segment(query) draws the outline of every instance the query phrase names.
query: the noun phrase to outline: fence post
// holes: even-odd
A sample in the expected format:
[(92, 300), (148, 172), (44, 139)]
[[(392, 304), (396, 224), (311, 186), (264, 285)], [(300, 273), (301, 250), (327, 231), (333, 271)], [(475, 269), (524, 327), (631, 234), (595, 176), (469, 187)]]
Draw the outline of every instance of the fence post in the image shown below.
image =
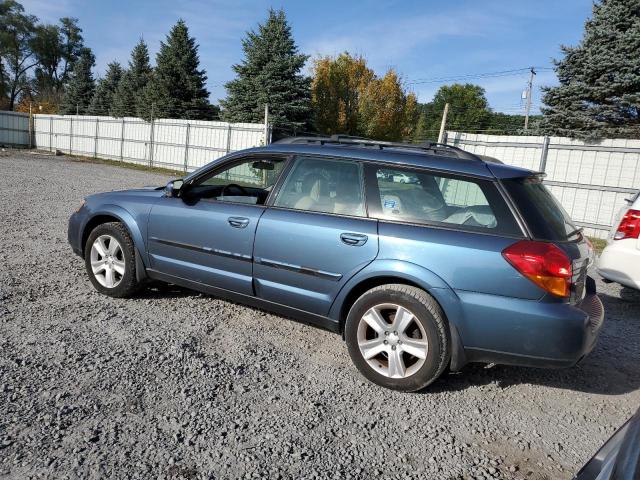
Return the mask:
[(94, 140), (94, 158), (97, 158), (98, 138), (99, 130), (99, 117), (96, 117), (95, 133)]
[(189, 147), (190, 127), (190, 123), (187, 123), (186, 126), (185, 150), (184, 155), (184, 171), (187, 172), (188, 168), (188, 159)]
[(232, 128), (230, 122), (228, 125), (227, 135), (226, 152), (228, 155), (231, 151), (231, 140)]
[(155, 119), (151, 118), (150, 129), (150, 145), (149, 162), (149, 166), (152, 167), (153, 166), (154, 148), (154, 120)]
[(264, 146), (268, 145), (269, 141), (269, 105), (265, 103), (264, 118)]
[(29, 103), (29, 107), (28, 128), (28, 148), (32, 150), (33, 142), (33, 137), (32, 116), (32, 105), (33, 104)]
[(73, 154), (72, 153), (72, 149), (73, 133), (73, 117), (70, 117), (70, 124), (69, 143), (69, 155)]
[(49, 137), (50, 151), (53, 152), (52, 140), (53, 130), (53, 116), (49, 116), (50, 126)]
[(545, 136), (543, 140), (542, 149), (540, 158), (539, 171), (541, 172), (545, 172), (550, 141), (550, 137), (549, 136)]
[(124, 140), (125, 120), (123, 116), (121, 123), (121, 136), (120, 155), (120, 160), (122, 163), (123, 159), (123, 152)]

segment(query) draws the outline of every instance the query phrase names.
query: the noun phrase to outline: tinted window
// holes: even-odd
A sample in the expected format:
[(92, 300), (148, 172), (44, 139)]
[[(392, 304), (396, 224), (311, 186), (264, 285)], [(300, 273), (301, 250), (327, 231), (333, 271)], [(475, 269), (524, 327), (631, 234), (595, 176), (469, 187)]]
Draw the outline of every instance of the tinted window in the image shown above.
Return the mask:
[(502, 234), (521, 235), (521, 231), (493, 182), (474, 179), (432, 174), (424, 171), (411, 171), (381, 167), (375, 167), (375, 182), (377, 189), (377, 198), (372, 199), (377, 202), (370, 206), (370, 212), (379, 218), (416, 223), (441, 224), (445, 226), (459, 226), (464, 228)]
[(503, 184), (518, 207), (533, 235), (536, 239), (555, 241), (565, 241), (572, 240), (580, 236), (579, 230), (557, 200), (542, 183), (541, 177), (535, 176), (502, 180)]
[(266, 159), (253, 158), (233, 163), (227, 167), (204, 176), (195, 182), (188, 190), (188, 195), (195, 197), (211, 199), (219, 201), (225, 201), (241, 203), (260, 204), (264, 203), (283, 169), (285, 162), (279, 159)]
[(275, 201), (275, 206), (320, 212), (359, 216), (363, 216), (365, 212), (363, 199), (361, 167), (359, 163), (351, 161), (328, 160), (324, 159), (301, 157), (296, 160), (294, 165)]

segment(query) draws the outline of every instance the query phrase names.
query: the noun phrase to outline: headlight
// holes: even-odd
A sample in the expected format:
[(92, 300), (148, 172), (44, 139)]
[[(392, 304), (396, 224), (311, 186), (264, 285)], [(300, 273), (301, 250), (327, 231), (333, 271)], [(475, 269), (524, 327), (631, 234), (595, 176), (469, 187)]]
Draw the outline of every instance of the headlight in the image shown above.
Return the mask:
[(76, 210), (75, 209), (74, 213), (78, 213), (80, 210), (85, 204), (85, 200), (83, 200)]

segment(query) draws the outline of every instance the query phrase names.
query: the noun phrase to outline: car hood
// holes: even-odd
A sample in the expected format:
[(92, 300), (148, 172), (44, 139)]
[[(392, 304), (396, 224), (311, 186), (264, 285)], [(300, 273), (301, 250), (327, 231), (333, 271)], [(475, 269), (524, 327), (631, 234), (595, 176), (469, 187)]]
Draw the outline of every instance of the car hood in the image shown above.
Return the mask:
[(140, 188), (98, 193), (89, 196), (85, 199), (89, 201), (94, 199), (104, 201), (108, 199), (119, 199), (127, 197), (145, 197), (160, 198), (164, 193), (165, 187), (148, 186)]

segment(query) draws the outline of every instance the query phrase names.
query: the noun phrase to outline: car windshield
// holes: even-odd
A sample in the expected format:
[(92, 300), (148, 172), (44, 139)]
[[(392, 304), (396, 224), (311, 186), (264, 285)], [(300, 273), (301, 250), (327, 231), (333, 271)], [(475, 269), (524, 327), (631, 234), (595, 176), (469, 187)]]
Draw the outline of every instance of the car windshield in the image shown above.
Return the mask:
[(543, 185), (541, 175), (503, 180), (502, 182), (523, 215), (534, 237), (539, 240), (558, 241), (570, 241), (580, 237), (581, 229), (577, 227), (558, 201), (548, 189)]

